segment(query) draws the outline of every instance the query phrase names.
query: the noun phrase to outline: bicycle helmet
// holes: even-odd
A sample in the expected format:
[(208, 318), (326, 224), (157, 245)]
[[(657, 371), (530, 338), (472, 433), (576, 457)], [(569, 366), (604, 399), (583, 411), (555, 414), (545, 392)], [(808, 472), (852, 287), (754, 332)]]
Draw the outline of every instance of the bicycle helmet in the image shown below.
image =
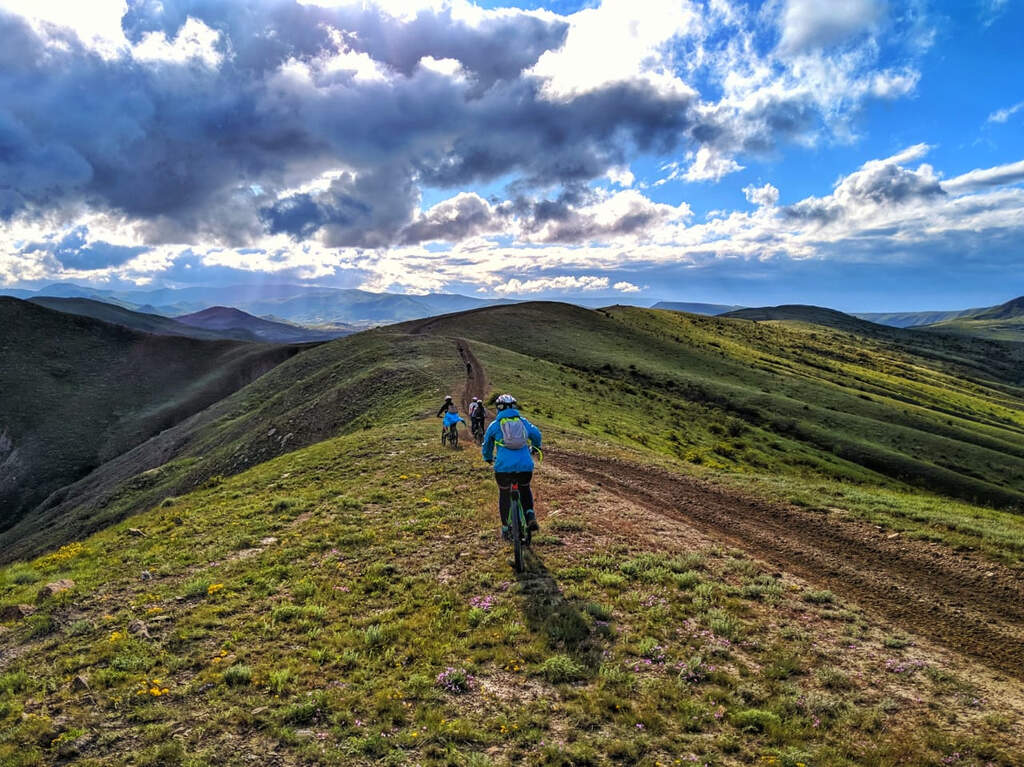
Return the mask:
[(446, 401), (450, 401), (454, 398), (450, 395), (446, 395), (445, 400)]
[(502, 394), (496, 400), (496, 404), (499, 409), (503, 409), (516, 406), (517, 402), (516, 398), (509, 394)]

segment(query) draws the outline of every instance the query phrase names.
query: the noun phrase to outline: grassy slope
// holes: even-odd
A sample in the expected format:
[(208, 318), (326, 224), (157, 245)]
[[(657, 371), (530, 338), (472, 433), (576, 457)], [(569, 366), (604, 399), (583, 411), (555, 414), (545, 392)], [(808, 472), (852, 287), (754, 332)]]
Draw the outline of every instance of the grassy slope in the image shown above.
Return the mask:
[(917, 346), (914, 333), (884, 329), (880, 338), (853, 336), (823, 327), (786, 323), (759, 324), (621, 307), (602, 314), (563, 306), (527, 305), (437, 320), (427, 329), (488, 342), (473, 345), (496, 387), (514, 390), (549, 422), (583, 438), (625, 447), (769, 497), (818, 508), (837, 507), (919, 536), (984, 550), (1005, 561), (1024, 563), (1024, 524), (1019, 516), (970, 504), (975, 498), (998, 506), (1019, 504), (1024, 480), (1022, 389), (1004, 379), (1017, 375), (1016, 349), (975, 341), (960, 343), (929, 336)]
[(921, 330), (946, 334), (968, 336), (993, 340), (1020, 342), (1024, 341), (1024, 296), (998, 306), (974, 311), (965, 316), (953, 318), (927, 326)]
[(352, 430), (368, 428), (375, 423), (407, 419), (418, 413), (424, 391), (440, 400), (441, 389), (460, 373), (450, 340), (429, 338), (401, 339), (373, 330), (304, 351), (240, 391), (109, 462), (74, 485), (63, 489), (22, 523), (0, 535), (0, 561), (28, 556), (80, 537), (171, 496), (186, 492), (213, 476), (233, 474), (282, 453)]
[(92, 469), (243, 386), (296, 352), (296, 347), (267, 346), (144, 334), (89, 318), (61, 313), (17, 299), (0, 298), (0, 392), (0, 431), (10, 443), (0, 451), (0, 528), (8, 526), (58, 487), (77, 480)]
[[(214, 480), (193, 493), (47, 556), (0, 573), (3, 603), (32, 602), (41, 584), (63, 576), (75, 579), (74, 591), (41, 603), (39, 613), (11, 626), (0, 642), (12, 650), (0, 667), (0, 763), (20, 766), (72, 761), (77, 765), (205, 765), (243, 763), (248, 754), (273, 764), (570, 765), (766, 764), (787, 765), (1012, 765), (1021, 744), (1019, 720), (1008, 703), (949, 667), (949, 662), (824, 593), (698, 538), (656, 534), (642, 512), (576, 486), (571, 478), (542, 471), (539, 486), (549, 513), (529, 578), (516, 582), (494, 534), (494, 489), (472, 450), (440, 453), (432, 418), (417, 423), (362, 431), (288, 454), (228, 480)], [(450, 690), (438, 678), (452, 668)]]
[[(303, 353), (211, 410), (179, 435), (189, 454), (120, 486), (113, 507), (149, 510), (52, 554), (0, 571), (0, 606), (34, 602), (41, 585), (66, 576), (77, 582), (71, 593), (38, 602), (38, 613), (0, 627), (0, 764), (25, 765), (70, 761), (80, 765), (237, 763), (248, 753), (275, 764), (665, 764), (890, 765), (1013, 765), (1022, 743), (1020, 701), (956, 670), (958, 663), (787, 575), (774, 575), (756, 563), (542, 466), (538, 483), (544, 527), (531, 577), (516, 582), (494, 534), (494, 488), (473, 450), (441, 452), (428, 410), (463, 372), (449, 339), (373, 331)], [(615, 310), (604, 316), (568, 308), (535, 306), (476, 313), (453, 321), (452, 333), (484, 339), (471, 344), (498, 390), (513, 389), (548, 438), (564, 447), (627, 454), (750, 485), (775, 479), (791, 494), (822, 486), (892, 505), (891, 518), (928, 532), (937, 520), (977, 514), (981, 530), (967, 540), (1009, 557), (1021, 518), (910, 491), (905, 484), (753, 421), (745, 406), (791, 405), (798, 417), (803, 396), (845, 391), (809, 349), (850, 347), (849, 339), (812, 328), (725, 323), (657, 312)], [(901, 408), (929, 425), (944, 395), (978, 411), (957, 428), (995, 440), (1004, 428), (995, 400), (1013, 401), (1013, 386), (964, 384), (930, 363), (861, 344), (860, 386), (901, 393)], [(337, 430), (349, 433), (246, 468), (287, 448), (258, 452), (270, 429), (292, 429), (310, 442)], [(466, 692), (446, 691), (437, 679), (449, 667), (472, 677)], [(757, 365), (784, 371), (756, 387)], [(929, 511), (918, 520), (900, 515), (913, 501)], [(834, 405), (872, 407), (856, 393)], [(170, 487), (200, 486), (162, 501)], [(906, 365), (900, 377), (874, 369)], [(805, 421), (833, 412), (820, 406)]]

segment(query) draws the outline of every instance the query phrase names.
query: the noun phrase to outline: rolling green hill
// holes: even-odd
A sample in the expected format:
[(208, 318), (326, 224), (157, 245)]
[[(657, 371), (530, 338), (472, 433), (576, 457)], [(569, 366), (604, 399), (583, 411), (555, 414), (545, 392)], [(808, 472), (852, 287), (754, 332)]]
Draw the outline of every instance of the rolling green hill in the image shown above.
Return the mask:
[(976, 337), (1003, 341), (1024, 342), (1024, 296), (992, 308), (974, 311), (964, 316), (930, 325), (920, 329), (932, 332)]
[[(213, 476), (233, 474), (274, 456), (332, 436), (430, 409), (424, 400), (440, 394), (459, 369), (449, 338), (468, 338), (496, 385), (511, 388), (570, 440), (593, 449), (615, 444), (693, 472), (739, 481), (767, 495), (824, 507), (847, 486), (857, 487), (856, 512), (877, 519), (889, 514), (927, 524), (940, 517), (948, 530), (935, 536), (980, 538), (983, 546), (1015, 558), (1024, 550), (1017, 534), (956, 523), (982, 514), (975, 505), (1018, 510), (1024, 505), (1022, 348), (975, 339), (952, 339), (860, 323), (869, 333), (862, 336), (802, 322), (751, 322), (624, 307), (593, 311), (561, 304), (533, 303), (483, 309), (361, 333), (308, 351), (204, 412), (98, 467), (95, 472), (49, 498), (25, 523), (0, 537), (8, 556), (21, 556), (74, 538), (196, 486)], [(969, 507), (949, 506), (951, 498)]]
[[(99, 468), (0, 541), (0, 550), (50, 552), (0, 570), (0, 763), (108, 765), (324, 764), (329, 765), (764, 765), (851, 767), (908, 764), (1014, 765), (1024, 739), (1019, 723), (1024, 697), (1012, 674), (995, 679), (949, 644), (938, 649), (921, 624), (892, 623), (844, 595), (853, 573), (794, 572), (786, 562), (760, 560), (695, 528), (686, 505), (657, 508), (643, 498), (644, 484), (664, 483), (736, 502), (723, 516), (764, 515), (768, 541), (814, 527), (830, 535), (858, 529), (856, 563), (895, 579), (858, 592), (923, 619), (943, 607), (962, 611), (1016, 592), (1024, 556), (1024, 516), (959, 499), (1014, 509), (1022, 493), (1022, 397), (1017, 346), (916, 334), (860, 336), (807, 322), (751, 322), (620, 307), (595, 312), (558, 304), (535, 303), (481, 310), (357, 334), (296, 355), (237, 392)], [(526, 573), (516, 577), (495, 534), (495, 486), (475, 449), (441, 450), (433, 412), (441, 396), (466, 380), (461, 348), (494, 395), (509, 389), (544, 432), (547, 455), (535, 481), (542, 523)], [(908, 594), (903, 578), (929, 577), (949, 569), (954, 578)], [(571, 470), (589, 462), (613, 467), (603, 484)], [(631, 493), (613, 487), (629, 470), (637, 473)], [(770, 508), (750, 495), (787, 501)]]
[(258, 345), (146, 334), (81, 316), (63, 313), (17, 299), (0, 298), (0, 461), (0, 527), (9, 528), (50, 493), (74, 481), (140, 443), (247, 384), (297, 352), (297, 347)]

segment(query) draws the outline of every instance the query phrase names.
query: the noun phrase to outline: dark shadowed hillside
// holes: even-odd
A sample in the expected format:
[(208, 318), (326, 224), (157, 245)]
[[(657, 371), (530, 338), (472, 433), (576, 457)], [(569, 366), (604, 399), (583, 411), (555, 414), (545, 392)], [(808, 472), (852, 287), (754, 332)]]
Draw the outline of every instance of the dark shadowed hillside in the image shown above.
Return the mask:
[(78, 315), (129, 328), (140, 332), (188, 337), (210, 340), (229, 338), (228, 336), (188, 325), (160, 315), (129, 310), (117, 305), (87, 298), (44, 297), (29, 298), (31, 303), (64, 313)]
[(8, 527), (52, 491), (79, 478), (128, 449), (242, 387), (296, 353), (296, 347), (258, 345), (228, 341), (209, 341), (143, 333), (85, 317), (62, 313), (18, 299), (0, 298), (0, 487), (0, 527)]
[(198, 329), (241, 340), (269, 343), (297, 343), (327, 341), (347, 334), (352, 330), (338, 330), (326, 331), (306, 328), (259, 318), (235, 308), (220, 306), (214, 306), (198, 312), (177, 317), (176, 322)]

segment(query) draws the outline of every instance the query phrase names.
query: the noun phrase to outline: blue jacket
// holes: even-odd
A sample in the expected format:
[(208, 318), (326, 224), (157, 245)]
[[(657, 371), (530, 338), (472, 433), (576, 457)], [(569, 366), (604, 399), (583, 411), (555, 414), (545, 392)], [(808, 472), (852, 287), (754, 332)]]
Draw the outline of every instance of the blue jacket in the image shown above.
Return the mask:
[(465, 422), (458, 413), (448, 413), (444, 414), (443, 427), (447, 428), (454, 424), (461, 422), (461, 423), (465, 424)]
[[(482, 458), (488, 462), (494, 459), (494, 471), (499, 472), (522, 472), (533, 471), (534, 464), (530, 451), (530, 444), (516, 451), (497, 444), (501, 437), (500, 420), (508, 418), (521, 418), (525, 424), (529, 443), (538, 448), (541, 447), (542, 436), (540, 430), (519, 414), (517, 410), (510, 408), (498, 412), (485, 433), (482, 449)], [(495, 458), (495, 449), (498, 453)]]

